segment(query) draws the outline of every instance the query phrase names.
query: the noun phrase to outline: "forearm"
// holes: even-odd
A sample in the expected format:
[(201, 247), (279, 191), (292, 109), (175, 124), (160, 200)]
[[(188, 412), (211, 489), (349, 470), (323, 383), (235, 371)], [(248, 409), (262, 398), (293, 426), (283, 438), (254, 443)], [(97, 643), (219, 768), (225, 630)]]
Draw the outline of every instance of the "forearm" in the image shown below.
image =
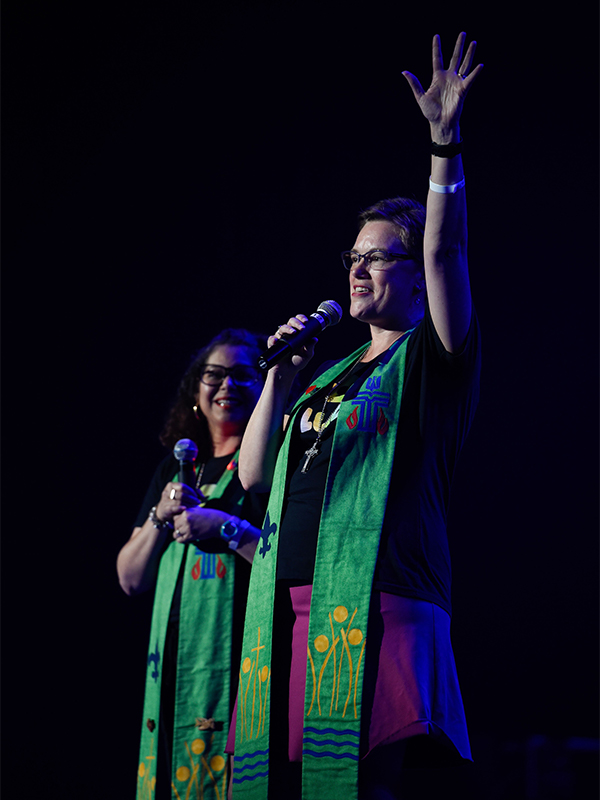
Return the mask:
[[(431, 156), (431, 181), (437, 186), (429, 189), (424, 240), (424, 257), (426, 282), (430, 308), (435, 327), (446, 349), (450, 352), (457, 352), (461, 348), (469, 326), (471, 315), (471, 304), (467, 254), (467, 216), (465, 187), (460, 185), (464, 178), (462, 158), (460, 153), (450, 157)], [(431, 126), (432, 141), (440, 145), (451, 145), (460, 142), (459, 126), (449, 129)], [(455, 187), (455, 192), (444, 192), (439, 187)]]
[(170, 535), (168, 530), (158, 530), (148, 518), (142, 527), (134, 529), (131, 537), (121, 550), (117, 559), (117, 571), (120, 585), (124, 592), (131, 596), (144, 592), (153, 587), (156, 581), (161, 554)]
[(244, 489), (262, 492), (270, 490), (277, 456), (282, 437), (284, 415), (293, 378), (290, 373), (283, 373), (276, 367), (269, 371), (263, 391), (246, 429), (241, 446), (239, 465), (239, 477)]
[[(430, 188), (428, 195), (424, 245), (424, 256), (433, 258), (438, 262), (449, 256), (454, 259), (459, 255), (466, 255), (467, 235), (466, 212), (466, 193), (463, 187), (452, 193), (436, 192)], [(464, 178), (462, 157), (460, 152), (452, 157), (431, 156), (431, 181), (438, 186), (448, 187), (458, 185)], [(460, 143), (460, 130), (458, 126), (449, 129), (431, 125), (431, 141), (443, 146)]]
[(243, 558), (251, 564), (257, 547), (261, 532), (260, 530), (250, 525), (245, 529), (244, 533), (239, 542), (236, 551), (235, 549), (236, 554)]

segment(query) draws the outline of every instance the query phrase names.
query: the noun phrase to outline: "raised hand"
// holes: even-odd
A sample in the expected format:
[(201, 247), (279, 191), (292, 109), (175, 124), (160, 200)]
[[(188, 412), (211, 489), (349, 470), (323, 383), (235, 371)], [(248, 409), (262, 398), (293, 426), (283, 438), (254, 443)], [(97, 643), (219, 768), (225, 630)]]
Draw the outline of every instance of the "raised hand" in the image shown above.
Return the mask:
[(471, 42), (463, 59), (463, 52), (466, 36), (464, 32), (459, 34), (448, 69), (444, 69), (440, 37), (436, 34), (433, 39), (432, 51), (433, 73), (430, 87), (425, 91), (416, 76), (406, 70), (402, 73), (408, 82), (423, 114), (430, 123), (433, 141), (444, 144), (456, 139), (462, 107), (467, 93), (483, 67), (481, 63), (471, 70), (477, 42)]

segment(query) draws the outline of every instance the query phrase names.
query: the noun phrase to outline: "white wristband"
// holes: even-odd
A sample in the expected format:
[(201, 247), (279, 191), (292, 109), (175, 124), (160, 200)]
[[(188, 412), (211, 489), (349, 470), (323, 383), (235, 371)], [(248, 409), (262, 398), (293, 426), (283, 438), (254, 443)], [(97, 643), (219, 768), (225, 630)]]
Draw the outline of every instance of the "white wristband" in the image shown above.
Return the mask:
[(464, 176), (463, 179), (457, 183), (448, 185), (441, 185), (434, 183), (430, 177), (429, 181), (429, 185), (431, 190), (436, 193), (445, 194), (450, 193), (454, 194), (460, 189), (464, 188), (465, 184), (465, 180)]

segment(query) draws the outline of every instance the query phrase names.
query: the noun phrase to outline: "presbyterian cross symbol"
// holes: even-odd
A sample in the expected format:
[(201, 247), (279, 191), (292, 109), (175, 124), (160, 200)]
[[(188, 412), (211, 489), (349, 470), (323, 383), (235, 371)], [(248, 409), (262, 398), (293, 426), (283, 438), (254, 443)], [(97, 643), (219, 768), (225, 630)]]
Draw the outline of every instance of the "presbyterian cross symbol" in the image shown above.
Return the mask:
[(360, 431), (374, 432), (378, 430), (378, 420), (380, 420), (379, 425), (379, 430), (381, 430), (381, 417), (383, 414), (383, 408), (387, 407), (390, 403), (390, 394), (380, 391), (381, 377), (369, 377), (366, 383), (366, 390), (358, 393), (355, 399), (351, 401), (353, 405), (358, 406), (347, 420), (347, 424), (352, 428), (356, 427)]

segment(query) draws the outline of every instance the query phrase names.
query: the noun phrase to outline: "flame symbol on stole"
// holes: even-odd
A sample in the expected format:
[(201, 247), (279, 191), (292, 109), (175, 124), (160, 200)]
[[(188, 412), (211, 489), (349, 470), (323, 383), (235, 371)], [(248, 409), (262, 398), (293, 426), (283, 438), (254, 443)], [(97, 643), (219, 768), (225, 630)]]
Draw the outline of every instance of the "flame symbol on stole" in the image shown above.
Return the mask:
[(357, 407), (352, 412), (348, 417), (346, 421), (347, 425), (351, 429), (355, 428), (358, 422), (358, 418)]
[(380, 408), (377, 423), (377, 430), (379, 434), (384, 435), (388, 431), (389, 427), (389, 421), (385, 416), (382, 408)]
[(198, 580), (200, 576), (201, 572), (201, 563), (202, 557), (199, 557), (195, 565), (193, 566), (192, 571), (192, 576), (194, 580)]
[(216, 573), (219, 578), (223, 578), (226, 573), (227, 569), (220, 556), (221, 555), (217, 555), (217, 562)]

